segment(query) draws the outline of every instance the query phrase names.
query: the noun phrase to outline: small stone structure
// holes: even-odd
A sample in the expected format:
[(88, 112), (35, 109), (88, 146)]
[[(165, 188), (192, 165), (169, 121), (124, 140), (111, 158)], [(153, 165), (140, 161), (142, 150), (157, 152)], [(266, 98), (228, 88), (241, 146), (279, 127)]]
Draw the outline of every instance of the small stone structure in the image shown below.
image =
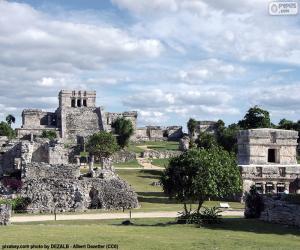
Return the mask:
[(167, 127), (155, 126), (146, 126), (148, 127), (141, 128), (137, 128), (133, 137), (133, 140), (138, 141), (168, 141), (166, 140), (173, 141), (179, 141), (183, 136), (182, 126), (171, 126)]
[(12, 209), (11, 205), (5, 204), (1, 204), (0, 207), (0, 225), (9, 225), (10, 223), (11, 213), (11, 209)]
[(200, 133), (204, 132), (214, 134), (216, 133), (217, 126), (217, 122), (213, 121), (197, 121), (197, 123), (193, 137), (190, 133), (189, 135), (192, 139), (192, 136), (195, 140), (200, 134)]
[(264, 206), (264, 210), (261, 212), (260, 219), (261, 220), (269, 222), (287, 225), (295, 226), (300, 227), (300, 205), (295, 204), (291, 204), (285, 201), (268, 197), (263, 197)]
[(258, 191), (262, 193), (281, 193), (286, 190), (291, 193), (295, 192), (294, 183), (300, 172), (300, 166), (297, 162), (296, 155), (298, 132), (289, 130), (263, 128), (261, 129), (254, 129), (239, 131), (238, 136), (238, 161), (243, 181), (243, 191), (249, 191), (251, 185), (256, 185)]

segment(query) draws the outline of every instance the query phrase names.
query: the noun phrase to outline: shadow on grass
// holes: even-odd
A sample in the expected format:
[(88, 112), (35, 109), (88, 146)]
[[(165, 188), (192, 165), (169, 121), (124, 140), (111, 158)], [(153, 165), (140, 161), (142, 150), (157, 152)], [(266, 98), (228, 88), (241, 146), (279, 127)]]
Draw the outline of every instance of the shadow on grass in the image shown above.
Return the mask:
[(205, 228), (215, 230), (226, 230), (240, 232), (246, 232), (260, 234), (276, 234), (281, 235), (292, 234), (298, 236), (300, 236), (300, 229), (295, 227), (278, 224), (269, 223), (256, 219), (234, 218), (225, 218), (223, 217), (221, 224), (206, 225), (202, 227)]
[(162, 172), (161, 170), (141, 170), (138, 176), (138, 177), (143, 178), (156, 179), (160, 179)]
[[(259, 234), (268, 234), (285, 235), (289, 234), (294, 235), (300, 237), (300, 229), (292, 226), (288, 227), (283, 225), (264, 222), (256, 219), (232, 218), (223, 218), (222, 222), (219, 224), (208, 225), (202, 226), (200, 228), (204, 229), (217, 230), (215, 231), (224, 230), (236, 232), (241, 232)], [(197, 225), (178, 224), (175, 220), (172, 221), (155, 223), (153, 224), (139, 223), (133, 219), (133, 226), (140, 227), (166, 227), (176, 225), (184, 230), (184, 226), (189, 226), (193, 227), (198, 228)], [(124, 226), (119, 224), (118, 224), (118, 226)]]
[(171, 221), (163, 223), (159, 222), (161, 223), (149, 224), (145, 224), (141, 223), (141, 224), (134, 222), (134, 221), (133, 219), (133, 224), (131, 225), (114, 224), (112, 225), (121, 226), (129, 226), (144, 227), (165, 227), (175, 225), (177, 225), (177, 223), (174, 219), (174, 221)]
[(165, 204), (179, 204), (175, 199), (171, 200), (166, 196), (165, 196), (163, 192), (138, 192), (137, 191), (138, 197), (139, 202), (156, 203)]

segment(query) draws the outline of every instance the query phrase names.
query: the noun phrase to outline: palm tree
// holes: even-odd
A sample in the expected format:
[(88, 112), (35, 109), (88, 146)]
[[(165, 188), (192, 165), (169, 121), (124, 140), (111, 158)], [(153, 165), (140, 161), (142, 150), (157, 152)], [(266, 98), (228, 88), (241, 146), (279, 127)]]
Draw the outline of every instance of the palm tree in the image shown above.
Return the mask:
[(13, 123), (15, 123), (15, 117), (13, 115), (9, 114), (8, 116), (7, 114), (6, 121), (11, 127), (12, 122)]

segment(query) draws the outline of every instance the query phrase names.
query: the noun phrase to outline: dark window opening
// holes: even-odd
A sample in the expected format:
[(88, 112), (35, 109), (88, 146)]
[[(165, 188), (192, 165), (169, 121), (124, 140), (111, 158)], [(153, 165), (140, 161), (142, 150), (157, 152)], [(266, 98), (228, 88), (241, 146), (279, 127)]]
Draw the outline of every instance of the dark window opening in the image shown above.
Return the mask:
[(273, 183), (266, 183), (266, 189), (265, 187), (266, 193), (272, 193), (274, 189), (274, 187)]
[(44, 116), (40, 119), (40, 125), (48, 125), (48, 116), (46, 115)]
[(85, 106), (86, 108), (87, 104), (87, 100), (84, 99), (83, 102), (83, 106)]
[(258, 193), (262, 194), (263, 192), (263, 184), (261, 183), (255, 183), (255, 186)]
[(71, 107), (75, 107), (75, 99), (72, 99), (71, 102)]
[(268, 162), (272, 163), (276, 163), (276, 150), (274, 149), (268, 149)]
[(277, 193), (283, 193), (285, 190), (285, 184), (283, 183), (278, 183), (277, 186)]
[(79, 100), (81, 99), (77, 100), (77, 107), (81, 107), (81, 100)]

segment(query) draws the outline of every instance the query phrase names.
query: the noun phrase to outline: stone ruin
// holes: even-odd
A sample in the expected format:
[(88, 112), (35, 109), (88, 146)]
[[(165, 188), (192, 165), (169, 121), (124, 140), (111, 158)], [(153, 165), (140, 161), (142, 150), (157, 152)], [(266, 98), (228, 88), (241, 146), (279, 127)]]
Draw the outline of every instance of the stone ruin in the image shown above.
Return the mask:
[(117, 118), (124, 117), (132, 122), (134, 130), (134, 134), (131, 139), (133, 141), (156, 140), (179, 140), (182, 136), (182, 127), (178, 126), (167, 127), (165, 128), (161, 127), (149, 126), (145, 128), (137, 128), (137, 117), (138, 115), (136, 111), (128, 111), (120, 113), (105, 112), (103, 107), (96, 107), (96, 91), (79, 91), (61, 90), (58, 95), (59, 107), (53, 112), (46, 112), (39, 109), (25, 109), (22, 113), (22, 124), (21, 128), (16, 129), (18, 138), (30, 139), (30, 137), (40, 136), (44, 130), (54, 131), (61, 140), (73, 144), (80, 143), (89, 136), (101, 130), (109, 131), (113, 131), (112, 125), (116, 120)]
[(297, 192), (298, 175), (300, 174), (300, 166), (297, 162), (297, 147), (298, 131), (263, 128), (261, 129), (254, 129), (239, 131), (237, 139), (238, 139), (238, 162), (243, 182), (243, 191), (249, 191), (251, 186), (255, 185), (257, 189), (260, 193), (279, 193), (288, 192), (293, 193)]
[(0, 206), (0, 225), (5, 226), (5, 225), (9, 225), (10, 224), (11, 212), (11, 205), (3, 204), (2, 204)]
[(83, 211), (89, 209), (124, 209), (135, 208), (139, 206), (136, 194), (132, 188), (114, 172), (113, 168), (106, 166), (102, 169), (95, 171), (92, 178), (90, 174), (80, 175), (79, 165), (57, 165), (42, 163), (28, 163), (24, 170), (23, 181), (23, 185), (21, 193), (21, 197), (29, 199), (30, 203), (27, 207), (27, 211), (35, 213), (40, 212), (51, 212), (56, 211), (60, 212), (73, 211)]
[(288, 203), (288, 202), (281, 199), (276, 199), (269, 197), (263, 197), (264, 208), (261, 214), (259, 219), (268, 222), (287, 225), (300, 227), (300, 205), (298, 204), (294, 204)]

